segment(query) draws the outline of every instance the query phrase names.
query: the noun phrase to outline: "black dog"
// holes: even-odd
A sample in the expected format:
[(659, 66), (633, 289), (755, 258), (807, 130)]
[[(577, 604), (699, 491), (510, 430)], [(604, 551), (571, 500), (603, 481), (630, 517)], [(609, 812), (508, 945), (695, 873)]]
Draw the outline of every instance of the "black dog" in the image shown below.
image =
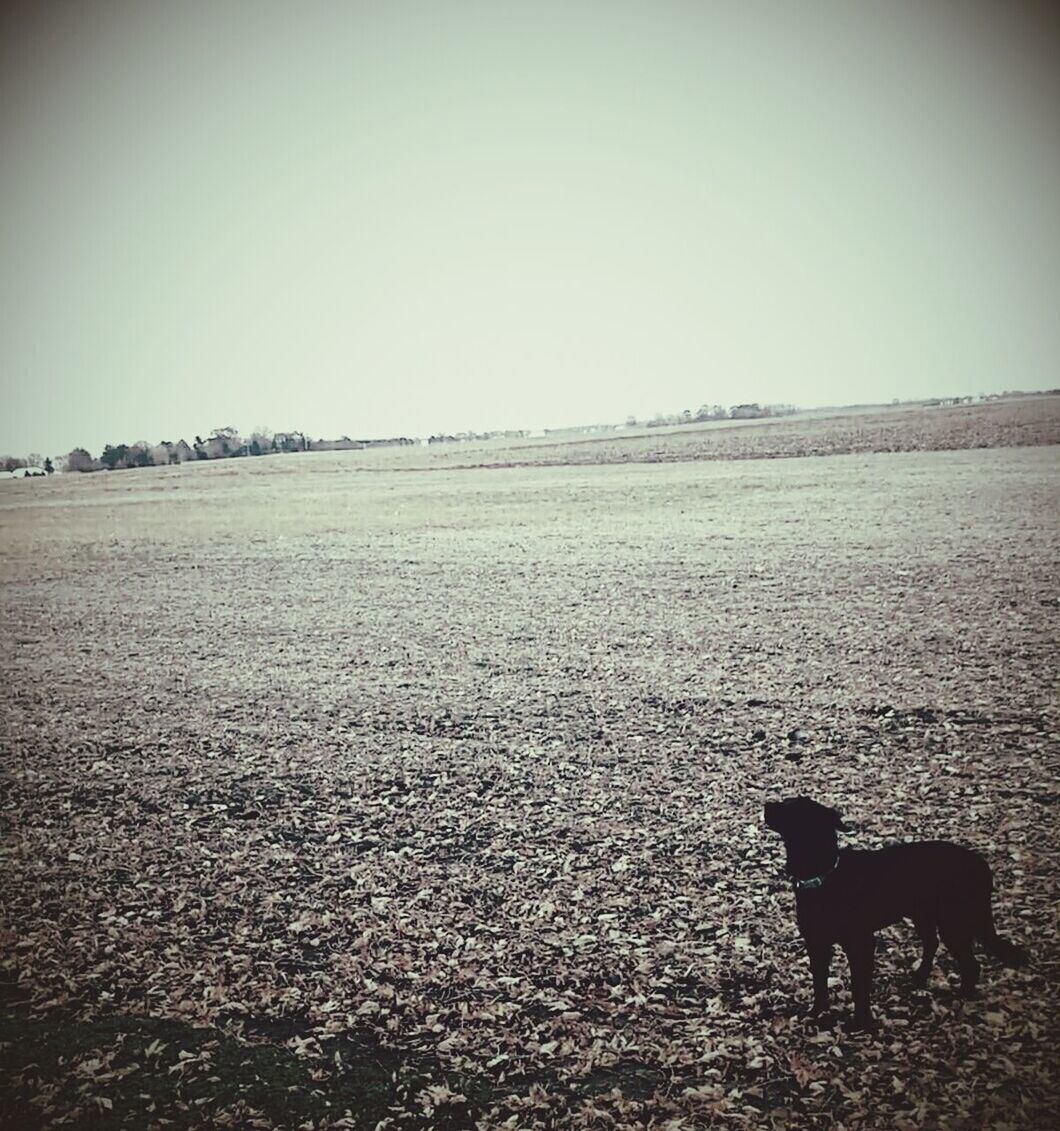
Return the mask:
[(795, 886), (798, 924), (809, 954), (814, 988), (814, 1014), (828, 1010), (828, 973), (833, 946), (838, 943), (847, 955), (851, 971), (855, 1029), (872, 1025), (870, 1002), (876, 930), (905, 918), (911, 919), (923, 944), (923, 957), (916, 969), (916, 984), (926, 986), (940, 935), (957, 962), (963, 994), (973, 993), (981, 970), (972, 950), (975, 939), (1006, 965), (1026, 964), (1027, 953), (996, 935), (991, 911), (992, 873), (986, 861), (974, 851), (943, 841), (899, 844), (874, 851), (838, 850), (836, 830), (844, 828), (838, 812), (803, 797), (765, 805), (765, 823), (782, 836), (787, 852), (787, 871)]

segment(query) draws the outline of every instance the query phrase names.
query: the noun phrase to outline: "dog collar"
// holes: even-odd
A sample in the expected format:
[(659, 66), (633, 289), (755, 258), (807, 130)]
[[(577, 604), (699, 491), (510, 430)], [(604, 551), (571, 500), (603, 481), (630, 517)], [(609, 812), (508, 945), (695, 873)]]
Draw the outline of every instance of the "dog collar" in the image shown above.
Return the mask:
[(820, 888), (828, 877), (838, 869), (839, 859), (838, 852), (836, 858), (830, 869), (824, 873), (820, 875), (806, 879), (800, 879), (792, 877), (794, 887), (799, 890), (811, 890)]

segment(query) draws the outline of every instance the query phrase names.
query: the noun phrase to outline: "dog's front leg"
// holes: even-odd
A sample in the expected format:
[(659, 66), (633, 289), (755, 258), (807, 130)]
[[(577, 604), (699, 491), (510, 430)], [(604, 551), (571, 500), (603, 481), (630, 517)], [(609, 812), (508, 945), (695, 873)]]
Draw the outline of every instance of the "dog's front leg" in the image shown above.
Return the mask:
[(874, 965), (875, 937), (870, 934), (866, 937), (849, 940), (843, 944), (850, 966), (854, 1006), (853, 1029), (870, 1029), (873, 1024), (870, 1004)]
[(826, 1013), (829, 1008), (829, 991), (828, 984), (832, 947), (832, 943), (807, 942), (813, 985), (814, 997), (812, 1011), (814, 1015)]

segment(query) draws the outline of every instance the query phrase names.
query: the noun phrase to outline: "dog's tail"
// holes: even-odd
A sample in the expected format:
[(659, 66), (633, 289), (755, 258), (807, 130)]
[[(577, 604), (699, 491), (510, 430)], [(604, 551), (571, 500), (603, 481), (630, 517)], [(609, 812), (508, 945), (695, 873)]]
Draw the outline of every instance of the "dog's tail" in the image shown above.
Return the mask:
[(1030, 956), (1024, 949), (1012, 943), (998, 935), (993, 923), (992, 912), (988, 905), (985, 923), (983, 927), (978, 933), (978, 939), (985, 949), (1006, 966), (1015, 967), (1026, 966), (1030, 961)]

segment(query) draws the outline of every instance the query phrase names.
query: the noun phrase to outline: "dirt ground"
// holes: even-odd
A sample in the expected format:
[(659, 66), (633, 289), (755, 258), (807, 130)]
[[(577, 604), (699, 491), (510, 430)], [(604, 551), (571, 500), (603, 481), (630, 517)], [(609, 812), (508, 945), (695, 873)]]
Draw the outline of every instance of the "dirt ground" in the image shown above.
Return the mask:
[[(5, 484), (0, 493), (3, 685), (0, 694), (0, 991), (1, 1120), (8, 1126), (686, 1127), (1047, 1128), (1060, 1118), (1057, 1072), (1057, 555), (1055, 409), (992, 433), (1001, 446), (769, 459), (690, 457), (681, 431), (674, 459), (537, 460), (545, 466), (451, 468), (428, 452), (321, 453)], [(838, 806), (853, 827), (846, 841), (866, 848), (896, 839), (949, 838), (979, 849), (994, 866), (998, 930), (1033, 953), (1029, 970), (1005, 970), (987, 958), (979, 999), (960, 1000), (944, 952), (927, 993), (908, 985), (915, 939), (904, 925), (881, 934), (875, 1002), (880, 1027), (866, 1037), (804, 1020), (810, 984), (778, 843), (761, 822), (762, 802), (797, 793)], [(834, 965), (840, 1013), (850, 1006), (844, 961)]]

